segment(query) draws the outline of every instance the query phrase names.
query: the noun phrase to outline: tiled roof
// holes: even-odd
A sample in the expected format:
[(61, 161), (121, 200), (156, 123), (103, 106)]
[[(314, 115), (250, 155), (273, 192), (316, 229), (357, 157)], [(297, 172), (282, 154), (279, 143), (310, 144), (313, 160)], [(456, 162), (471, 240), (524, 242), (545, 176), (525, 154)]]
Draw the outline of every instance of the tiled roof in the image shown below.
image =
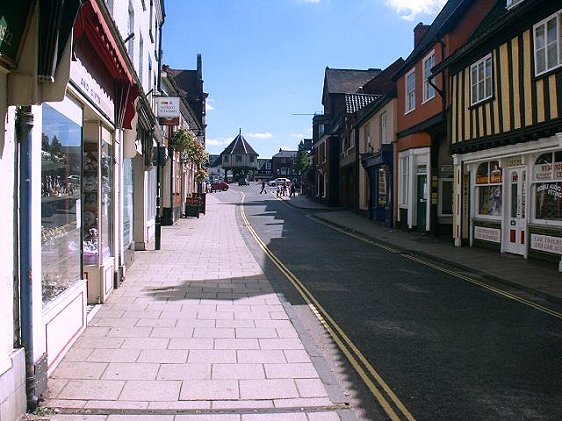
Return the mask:
[(273, 155), (273, 158), (292, 158), (296, 157), (297, 153), (297, 151), (285, 150), (280, 150), (278, 153)]
[(228, 154), (255, 155), (257, 156), (258, 154), (240, 133), (235, 138), (227, 147), (221, 154), (222, 155)]
[(325, 73), (325, 88), (328, 93), (351, 93), (356, 92), (366, 83), (382, 71), (379, 69), (358, 70), (354, 69), (335, 69), (327, 67)]
[(370, 103), (381, 97), (383, 95), (363, 94), (353, 93), (355, 94), (345, 94), (346, 112), (349, 114), (353, 113), (364, 107)]

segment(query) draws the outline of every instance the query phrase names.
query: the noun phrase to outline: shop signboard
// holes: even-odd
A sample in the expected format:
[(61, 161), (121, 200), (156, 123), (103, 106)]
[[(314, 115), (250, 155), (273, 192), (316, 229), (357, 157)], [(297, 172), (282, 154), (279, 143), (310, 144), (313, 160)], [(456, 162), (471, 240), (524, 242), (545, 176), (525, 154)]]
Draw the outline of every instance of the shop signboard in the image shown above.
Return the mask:
[(157, 116), (159, 119), (161, 125), (179, 125), (180, 109), (180, 97), (169, 97), (155, 97), (157, 108)]
[(480, 226), (475, 226), (474, 231), (474, 238), (480, 240), (492, 242), (497, 243), (501, 243), (501, 230), (499, 229), (492, 228)]
[(535, 234), (531, 234), (531, 242), (530, 247), (535, 250), (562, 255), (562, 238), (552, 236)]
[(15, 67), (22, 40), (26, 31), (28, 16), (30, 15), (32, 0), (21, 0), (16, 2), (10, 2), (10, 5), (2, 8), (3, 9), (0, 13), (0, 61), (7, 64), (11, 67)]

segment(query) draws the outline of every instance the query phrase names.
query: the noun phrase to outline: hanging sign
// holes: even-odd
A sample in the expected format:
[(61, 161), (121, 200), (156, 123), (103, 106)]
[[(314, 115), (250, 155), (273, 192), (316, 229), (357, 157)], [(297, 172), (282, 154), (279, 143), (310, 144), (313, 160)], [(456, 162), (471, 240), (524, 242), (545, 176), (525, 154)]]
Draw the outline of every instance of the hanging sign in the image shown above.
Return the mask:
[(31, 7), (33, 2), (30, 0), (22, 0), (15, 2), (10, 2), (9, 7), (6, 3), (0, 13), (0, 61), (4, 62), (12, 67), (16, 65), (21, 42), (26, 30), (27, 21), (30, 14)]
[(179, 125), (180, 109), (180, 97), (156, 97), (157, 113), (161, 125)]

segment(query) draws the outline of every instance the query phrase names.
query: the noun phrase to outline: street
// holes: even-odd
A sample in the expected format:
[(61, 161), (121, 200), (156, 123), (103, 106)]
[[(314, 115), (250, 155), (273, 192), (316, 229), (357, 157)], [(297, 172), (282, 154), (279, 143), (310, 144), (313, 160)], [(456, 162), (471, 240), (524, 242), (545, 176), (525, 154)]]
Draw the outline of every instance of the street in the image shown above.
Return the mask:
[[(560, 319), (468, 283), (456, 277), (402, 256), (362, 242), (320, 224), (309, 217), (314, 211), (304, 211), (288, 206), (271, 194), (259, 196), (257, 185), (239, 189), (245, 194), (243, 211), (257, 235), (272, 253), (297, 277), (341, 328), (384, 380), (414, 419), (561, 419), (562, 363), (562, 328)], [(378, 418), (384, 411), (372, 403), (375, 399), (364, 387), (359, 389), (355, 402), (364, 409), (363, 413)], [(299, 304), (303, 301), (282, 281), (278, 281), (292, 304)], [(267, 277), (272, 278), (276, 269), (270, 260), (263, 260)], [(238, 196), (232, 191), (222, 200), (236, 200)]]

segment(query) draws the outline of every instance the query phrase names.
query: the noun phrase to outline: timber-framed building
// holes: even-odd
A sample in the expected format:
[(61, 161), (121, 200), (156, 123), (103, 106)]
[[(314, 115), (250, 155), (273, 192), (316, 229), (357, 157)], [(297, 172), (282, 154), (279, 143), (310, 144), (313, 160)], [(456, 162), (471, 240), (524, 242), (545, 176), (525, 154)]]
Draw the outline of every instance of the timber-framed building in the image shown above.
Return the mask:
[(450, 107), (448, 111), (450, 143), (454, 161), (455, 198), (454, 203), (454, 236), (456, 244), (482, 245), (525, 257), (544, 257), (559, 261), (562, 254), (562, 36), (562, 9), (559, 2), (544, 0), (503, 0), (497, 2), (468, 42), (433, 71), (449, 68)]

